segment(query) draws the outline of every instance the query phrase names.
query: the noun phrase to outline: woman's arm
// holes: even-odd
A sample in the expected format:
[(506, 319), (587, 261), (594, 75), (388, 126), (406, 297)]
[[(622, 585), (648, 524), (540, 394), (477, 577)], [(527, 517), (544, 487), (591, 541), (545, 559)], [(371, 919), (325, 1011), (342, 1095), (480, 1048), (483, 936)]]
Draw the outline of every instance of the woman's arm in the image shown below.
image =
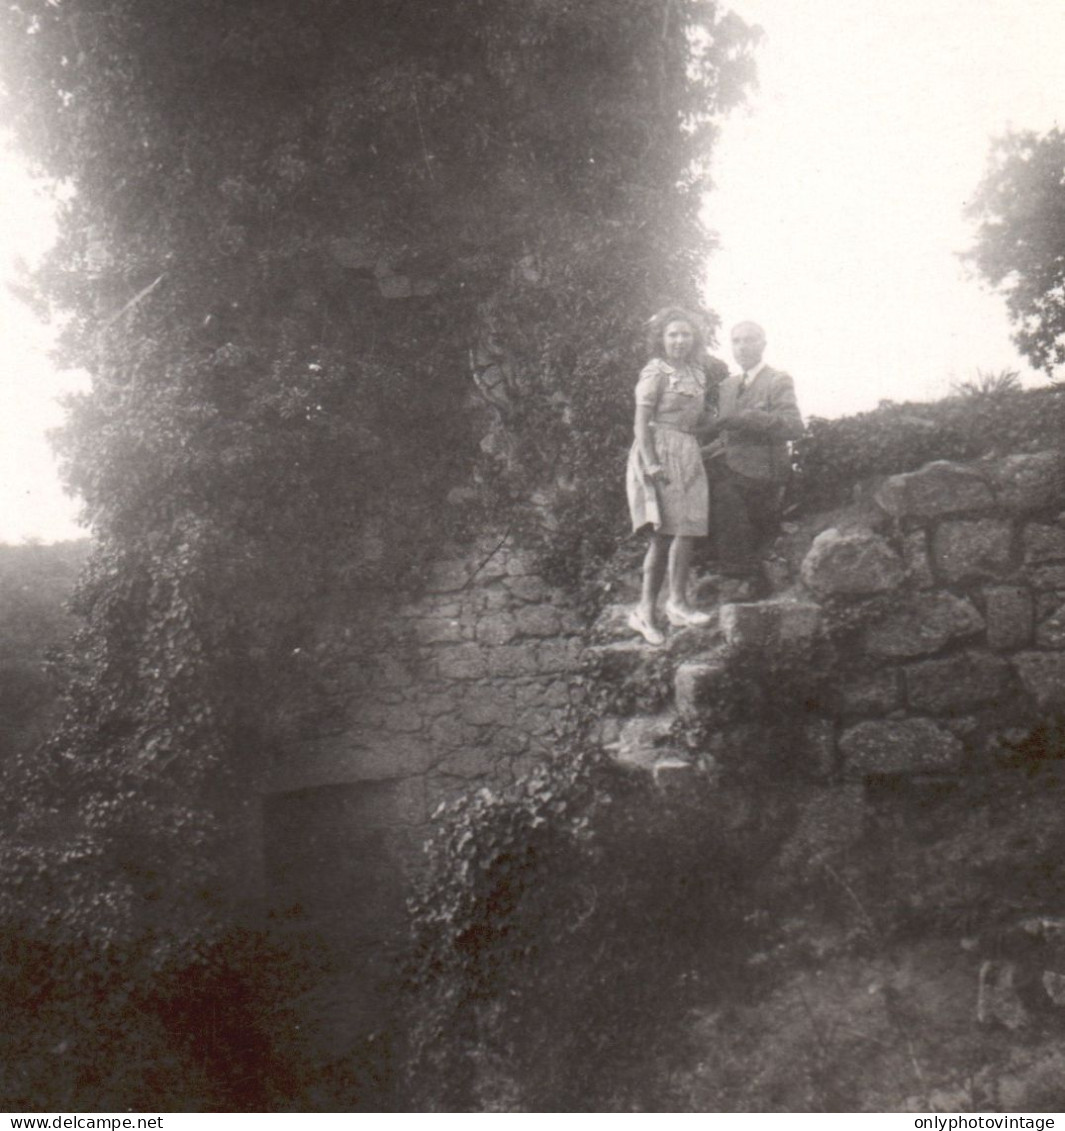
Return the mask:
[(652, 479), (663, 482), (668, 481), (664, 470), (659, 462), (655, 447), (653, 430), (650, 425), (654, 415), (654, 410), (650, 405), (636, 404), (634, 430), (637, 444), (646, 473)]

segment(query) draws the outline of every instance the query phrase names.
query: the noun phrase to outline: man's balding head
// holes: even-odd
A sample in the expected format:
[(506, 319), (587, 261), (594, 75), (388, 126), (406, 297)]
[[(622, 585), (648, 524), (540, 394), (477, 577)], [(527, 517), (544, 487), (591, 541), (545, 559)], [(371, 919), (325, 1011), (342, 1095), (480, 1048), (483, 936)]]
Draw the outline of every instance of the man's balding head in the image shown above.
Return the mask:
[(761, 362), (766, 346), (766, 335), (762, 325), (752, 321), (743, 321), (736, 324), (731, 331), (731, 341), (732, 351), (738, 365), (746, 372), (754, 368)]

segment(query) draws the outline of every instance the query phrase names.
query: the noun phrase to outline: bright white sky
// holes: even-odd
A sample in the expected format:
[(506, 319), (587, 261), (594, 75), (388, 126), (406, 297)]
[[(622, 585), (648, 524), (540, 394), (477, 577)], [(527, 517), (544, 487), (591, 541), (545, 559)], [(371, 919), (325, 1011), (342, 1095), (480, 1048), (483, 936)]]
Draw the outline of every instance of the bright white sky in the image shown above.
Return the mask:
[[(767, 33), (758, 53), (760, 91), (726, 122), (715, 156), (717, 191), (709, 198), (705, 219), (720, 234), (722, 249), (711, 264), (708, 302), (729, 324), (746, 317), (763, 322), (770, 338), (767, 359), (794, 374), (805, 413), (831, 417), (874, 407), (880, 399), (934, 399), (978, 369), (1027, 368), (1011, 346), (1003, 302), (968, 278), (956, 255), (972, 242), (961, 210), (983, 174), (990, 138), (1010, 127), (1046, 130), (1065, 116), (1065, 4), (1051, 0), (732, 0), (733, 9)], [(56, 374), (45, 358), (48, 335), (16, 301), (0, 291), (0, 541), (77, 537), (76, 504), (61, 493), (44, 433), (61, 419), (54, 397), (78, 379)], [(0, 154), (0, 274), (10, 279), (16, 257), (34, 261), (51, 239), (50, 207), (12, 156)]]
[(761, 87), (748, 106), (727, 120), (714, 159), (718, 190), (707, 199), (706, 222), (720, 234), (722, 249), (711, 264), (708, 301), (728, 326), (745, 317), (764, 323), (770, 341), (766, 359), (793, 374), (805, 414), (836, 416), (875, 407), (879, 400), (936, 399), (977, 370), (1020, 369), (1028, 385), (1046, 380), (1029, 369), (1010, 343), (1004, 301), (982, 289), (956, 257), (972, 243), (972, 230), (961, 211), (984, 174), (990, 139), (1011, 127), (1044, 131), (1065, 117), (1065, 3), (1053, 0), (731, 0), (732, 9), (766, 33), (757, 55)]

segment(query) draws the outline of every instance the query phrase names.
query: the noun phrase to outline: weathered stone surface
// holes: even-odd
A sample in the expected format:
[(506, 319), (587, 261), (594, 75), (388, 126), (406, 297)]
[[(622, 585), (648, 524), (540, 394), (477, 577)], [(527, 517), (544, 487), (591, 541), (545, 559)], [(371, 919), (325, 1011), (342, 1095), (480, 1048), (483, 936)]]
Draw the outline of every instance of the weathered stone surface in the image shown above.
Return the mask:
[(674, 754), (657, 759), (653, 767), (653, 775), (655, 784), (664, 790), (679, 792), (689, 790), (692, 786), (694, 777), (698, 772), (698, 766), (690, 760)]
[(457, 700), (458, 714), (463, 721), (475, 726), (495, 726), (505, 724), (513, 711), (513, 696), (506, 694), (502, 688), (483, 685), (475, 689), (470, 689)]
[(816, 635), (820, 619), (820, 607), (814, 603), (782, 600), (723, 605), (720, 610), (720, 625), (727, 644), (736, 649), (795, 647), (811, 641)]
[(413, 733), (422, 729), (423, 719), (420, 711), (415, 703), (404, 703), (399, 705), (388, 707), (381, 722), (382, 729), (387, 732), (400, 733)]
[(1011, 564), (1012, 528), (1010, 521), (995, 519), (946, 521), (937, 528), (933, 537), (933, 553), (936, 566), (950, 582), (999, 577), (1009, 572)]
[(828, 779), (835, 773), (837, 760), (836, 724), (831, 720), (826, 718), (809, 719), (799, 729), (798, 738), (800, 749), (801, 767), (804, 773), (815, 779)]
[(927, 533), (923, 530), (915, 530), (906, 535), (903, 542), (903, 555), (908, 583), (914, 587), (923, 589), (933, 587), (935, 582), (928, 545)]
[(524, 551), (512, 550), (504, 556), (506, 574), (510, 577), (518, 577), (528, 575), (535, 575), (536, 571), (535, 556)]
[(517, 610), (514, 618), (517, 629), (520, 634), (528, 636), (544, 637), (556, 635), (561, 629), (558, 613), (552, 607), (540, 605), (527, 607)]
[(1014, 655), (1012, 661), (1025, 689), (1036, 701), (1041, 710), (1065, 710), (1065, 654), (1058, 652), (1027, 652)]
[(971, 468), (947, 461), (936, 461), (914, 472), (888, 477), (875, 493), (876, 502), (891, 515), (898, 518), (927, 518), (982, 509), (990, 506), (993, 501), (991, 490), (982, 476)]
[(994, 489), (998, 504), (1015, 512), (1034, 511), (1060, 505), (1065, 496), (1065, 464), (1060, 454), (1052, 450), (1038, 453), (1012, 455), (985, 465)]
[(884, 715), (897, 708), (901, 701), (901, 683), (898, 669), (892, 668), (858, 675), (842, 685), (841, 690), (842, 706), (844, 713), (854, 715)]
[(1056, 525), (1040, 524), (1029, 524), (1024, 527), (1022, 534), (1025, 564), (1039, 564), (1065, 561), (1065, 528)]
[(1048, 592), (1038, 594), (1037, 605), (1037, 623), (1035, 635), (1036, 643), (1041, 647), (1053, 649), (1065, 649), (1065, 592)]
[(676, 752), (673, 731), (675, 716), (668, 713), (656, 716), (641, 716), (627, 720), (622, 726), (617, 742), (608, 747), (619, 764), (637, 769), (652, 770), (658, 760)]
[(1031, 593), (1022, 586), (993, 586), (985, 588), (984, 593), (986, 603), (985, 612), (988, 646), (999, 651), (1009, 651), (1024, 647), (1031, 642), (1033, 629), (1033, 610)]
[(1065, 565), (1048, 565), (1025, 569), (1025, 576), (1035, 589), (1043, 591), (1050, 590), (1060, 590), (1065, 591)]
[(618, 638), (630, 640), (636, 640), (637, 636), (633, 629), (628, 625), (628, 618), (634, 607), (632, 603), (619, 603), (606, 606), (600, 613), (593, 627), (593, 636), (600, 638)]
[(784, 867), (812, 871), (821, 869), (826, 856), (830, 858), (842, 849), (858, 840), (862, 833), (866, 815), (866, 808), (863, 785), (851, 783), (832, 787), (806, 785), (796, 790), (798, 817), (793, 832), (782, 848), (781, 863)]
[(718, 657), (710, 660), (690, 660), (679, 665), (675, 673), (675, 703), (678, 712), (683, 719), (691, 721), (705, 717), (719, 699), (729, 678), (727, 664), (723, 658)]
[(527, 575), (508, 579), (506, 586), (510, 593), (520, 600), (528, 602), (536, 602), (544, 600), (547, 596), (547, 588), (543, 582), (535, 576)]
[(476, 624), (476, 639), (482, 644), (492, 646), (498, 646), (506, 644), (513, 640), (518, 634), (518, 627), (513, 617), (505, 613), (498, 613), (493, 615), (485, 615)]
[(424, 739), (406, 735), (385, 735), (374, 731), (370, 733), (350, 733), (317, 740), (297, 746), (290, 757), (273, 767), (265, 791), (269, 793), (308, 788), (326, 784), (402, 777), (424, 773), (430, 762), (430, 750)]
[(839, 743), (845, 775), (851, 779), (872, 774), (918, 773), (955, 770), (960, 764), (964, 748), (957, 738), (928, 719), (899, 719), (861, 723), (843, 733)]
[[(475, 644), (467, 643), (453, 646), (443, 647), (438, 650), (436, 656), (437, 670), (441, 678), (461, 680), (482, 678), (487, 671), (485, 650)], [(498, 649), (490, 649), (489, 651), (498, 651)]]
[(844, 531), (832, 527), (815, 538), (802, 564), (801, 576), (805, 585), (819, 595), (854, 594), (867, 594), (888, 591), (896, 588), (903, 582), (904, 568), (901, 560), (885, 539), (869, 530), (860, 529)]
[(415, 637), (419, 642), (425, 644), (459, 642), (462, 638), (462, 629), (457, 619), (423, 619), (414, 622), (412, 630)]
[(935, 591), (911, 595), (904, 606), (867, 630), (865, 637), (865, 648), (869, 655), (886, 658), (908, 658), (934, 653), (949, 643), (979, 633), (985, 622), (971, 602), (948, 593)]
[(977, 1019), (982, 1025), (997, 1022), (1014, 1031), (1027, 1025), (1029, 1020), (1028, 1011), (1018, 995), (1016, 987), (1016, 963), (987, 960), (982, 964), (979, 974), (977, 1009)]
[(537, 666), (542, 673), (552, 673), (576, 669), (580, 664), (582, 653), (582, 646), (579, 639), (570, 640), (560, 639), (543, 642), (537, 646)]
[(522, 644), (513, 644), (485, 649), (485, 663), (486, 673), (493, 676), (508, 677), (531, 675), (538, 671), (538, 663), (535, 648), (531, 642)]
[(929, 660), (910, 665), (905, 668), (909, 707), (921, 712), (940, 713), (976, 707), (992, 707), (1008, 692), (1013, 670), (1004, 659), (981, 652), (970, 651), (943, 659)]
[(470, 569), (466, 562), (461, 560), (446, 560), (434, 564), (430, 570), (426, 583), (426, 590), (430, 593), (453, 593), (464, 589), (470, 576)]
[(1065, 975), (1051, 970), (1043, 971), (1042, 982), (1046, 993), (1055, 1006), (1065, 1006)]

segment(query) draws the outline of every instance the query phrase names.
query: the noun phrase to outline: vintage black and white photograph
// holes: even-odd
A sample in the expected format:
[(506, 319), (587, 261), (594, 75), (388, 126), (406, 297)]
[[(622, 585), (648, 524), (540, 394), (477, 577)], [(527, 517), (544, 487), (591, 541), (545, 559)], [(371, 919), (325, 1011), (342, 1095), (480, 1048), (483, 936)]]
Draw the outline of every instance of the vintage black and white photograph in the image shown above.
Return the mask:
[(947, 1128), (934, 1117), (1000, 1115), (1041, 1131), (1065, 1108), (1065, 66), (1065, 6), (1035, 0), (3, 0), (0, 25), (0, 1110), (20, 1117), (81, 1113), (193, 1114), (897, 1113), (906, 1127)]

